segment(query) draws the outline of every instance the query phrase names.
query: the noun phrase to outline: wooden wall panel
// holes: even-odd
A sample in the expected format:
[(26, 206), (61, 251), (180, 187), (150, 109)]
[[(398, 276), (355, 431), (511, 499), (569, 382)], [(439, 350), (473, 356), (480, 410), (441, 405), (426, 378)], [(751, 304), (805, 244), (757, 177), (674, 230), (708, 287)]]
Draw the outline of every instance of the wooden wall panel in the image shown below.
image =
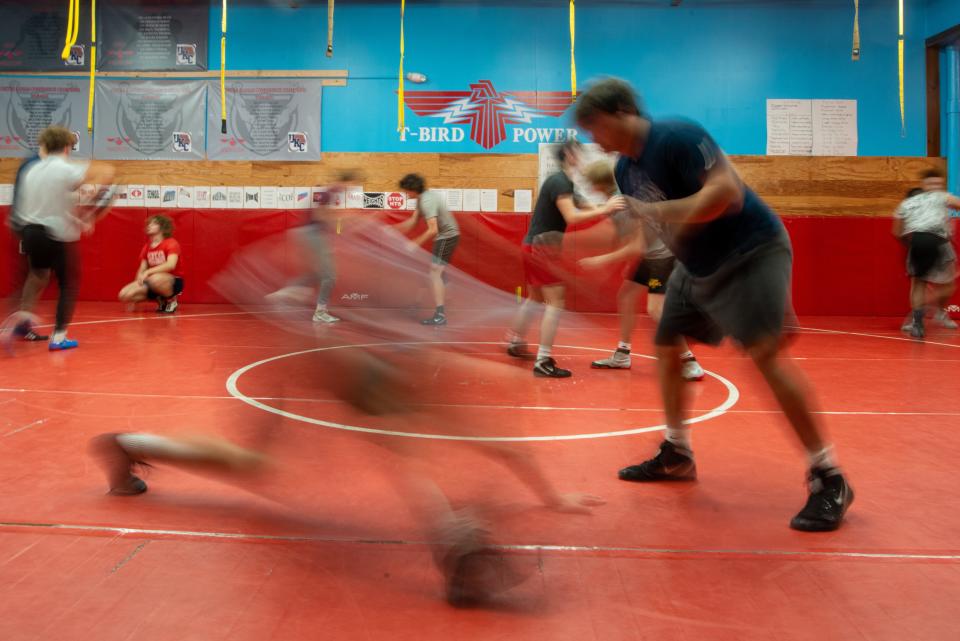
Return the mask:
[[(396, 190), (399, 177), (410, 172), (422, 173), (430, 186), (442, 188), (492, 188), (498, 190), (500, 211), (513, 211), (513, 189), (536, 189), (537, 155), (492, 155), (416, 153), (326, 153), (319, 163), (129, 161), (117, 163), (118, 182), (125, 184), (198, 185), (262, 185), (295, 186), (323, 184), (343, 169), (359, 169), (364, 175), (364, 187), (372, 191)], [(944, 159), (907, 157), (798, 157), (732, 156), (732, 160), (743, 178), (783, 216), (889, 216), (908, 189), (916, 185), (920, 172), (929, 167), (945, 168)], [(12, 182), (19, 160), (0, 158), (0, 183)]]

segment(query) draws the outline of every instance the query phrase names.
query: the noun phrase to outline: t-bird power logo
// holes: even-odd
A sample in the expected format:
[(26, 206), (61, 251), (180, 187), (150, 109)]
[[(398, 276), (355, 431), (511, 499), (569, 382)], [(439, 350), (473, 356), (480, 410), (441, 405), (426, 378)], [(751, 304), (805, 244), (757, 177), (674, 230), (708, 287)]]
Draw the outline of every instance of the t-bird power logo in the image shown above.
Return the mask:
[[(570, 92), (516, 91), (497, 91), (488, 79), (470, 85), (470, 91), (410, 91), (404, 93), (404, 102), (416, 115), (443, 119), (443, 125), (469, 125), (469, 138), (485, 149), (491, 149), (508, 138), (507, 125), (513, 125), (511, 138), (514, 143), (560, 142), (577, 136), (577, 129), (524, 127), (539, 118), (562, 116), (572, 103)], [(413, 128), (407, 126), (402, 133), (402, 140), (412, 138), (422, 142), (463, 142), (465, 129), (458, 127), (434, 126)]]

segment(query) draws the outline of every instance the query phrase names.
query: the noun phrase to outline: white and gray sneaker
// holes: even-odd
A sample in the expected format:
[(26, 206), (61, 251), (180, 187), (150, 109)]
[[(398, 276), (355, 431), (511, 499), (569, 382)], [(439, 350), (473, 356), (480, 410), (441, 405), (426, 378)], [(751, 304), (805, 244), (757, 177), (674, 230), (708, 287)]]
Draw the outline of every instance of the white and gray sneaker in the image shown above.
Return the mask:
[(904, 320), (900, 328), (902, 332), (908, 332), (908, 333), (912, 330), (914, 323), (913, 314), (911, 311)]
[(705, 377), (705, 373), (695, 357), (691, 356), (683, 359), (682, 366), (681, 375), (684, 380), (689, 382), (700, 381)]
[(943, 327), (947, 329), (957, 329), (958, 325), (948, 314), (945, 309), (939, 309), (934, 316), (935, 321)]
[(631, 366), (631, 359), (629, 350), (618, 348), (613, 353), (611, 357), (591, 362), (591, 367), (597, 369), (629, 369)]
[(334, 323), (340, 321), (340, 318), (334, 316), (330, 314), (324, 309), (320, 309), (318, 308), (315, 312), (311, 320), (316, 323)]

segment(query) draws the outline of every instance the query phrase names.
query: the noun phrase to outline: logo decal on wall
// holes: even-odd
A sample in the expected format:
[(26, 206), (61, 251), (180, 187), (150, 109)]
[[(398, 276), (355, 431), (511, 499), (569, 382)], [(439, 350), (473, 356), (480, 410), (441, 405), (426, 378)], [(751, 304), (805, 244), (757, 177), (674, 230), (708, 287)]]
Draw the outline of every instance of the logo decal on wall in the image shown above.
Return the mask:
[[(443, 124), (470, 126), (469, 138), (485, 149), (491, 149), (507, 139), (507, 126), (532, 124), (534, 118), (559, 117), (572, 105), (570, 92), (518, 91), (497, 91), (488, 79), (470, 85), (470, 91), (409, 91), (404, 93), (404, 103), (418, 115), (443, 119)], [(576, 129), (556, 128), (513, 127), (512, 142), (557, 142), (576, 137)], [(410, 129), (403, 134), (417, 138), (421, 142), (462, 142), (463, 130), (459, 128), (437, 127), (421, 127), (417, 130)]]

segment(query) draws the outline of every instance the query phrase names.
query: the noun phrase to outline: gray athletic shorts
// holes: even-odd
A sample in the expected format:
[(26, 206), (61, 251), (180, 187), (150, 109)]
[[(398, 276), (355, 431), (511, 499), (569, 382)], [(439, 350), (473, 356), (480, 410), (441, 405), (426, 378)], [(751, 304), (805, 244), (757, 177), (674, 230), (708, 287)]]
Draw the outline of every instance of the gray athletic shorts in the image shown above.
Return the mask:
[(435, 240), (432, 249), (432, 263), (439, 265), (448, 265), (459, 242), (459, 235), (448, 238)]
[(662, 316), (655, 337), (656, 345), (674, 345), (682, 336), (709, 344), (719, 344), (727, 335), (744, 347), (749, 347), (770, 336), (778, 337), (783, 334), (785, 319), (796, 322), (790, 302), (792, 250), (788, 236), (783, 234), (777, 238), (727, 260), (713, 273), (705, 277), (691, 276), (679, 261), (668, 282)]

